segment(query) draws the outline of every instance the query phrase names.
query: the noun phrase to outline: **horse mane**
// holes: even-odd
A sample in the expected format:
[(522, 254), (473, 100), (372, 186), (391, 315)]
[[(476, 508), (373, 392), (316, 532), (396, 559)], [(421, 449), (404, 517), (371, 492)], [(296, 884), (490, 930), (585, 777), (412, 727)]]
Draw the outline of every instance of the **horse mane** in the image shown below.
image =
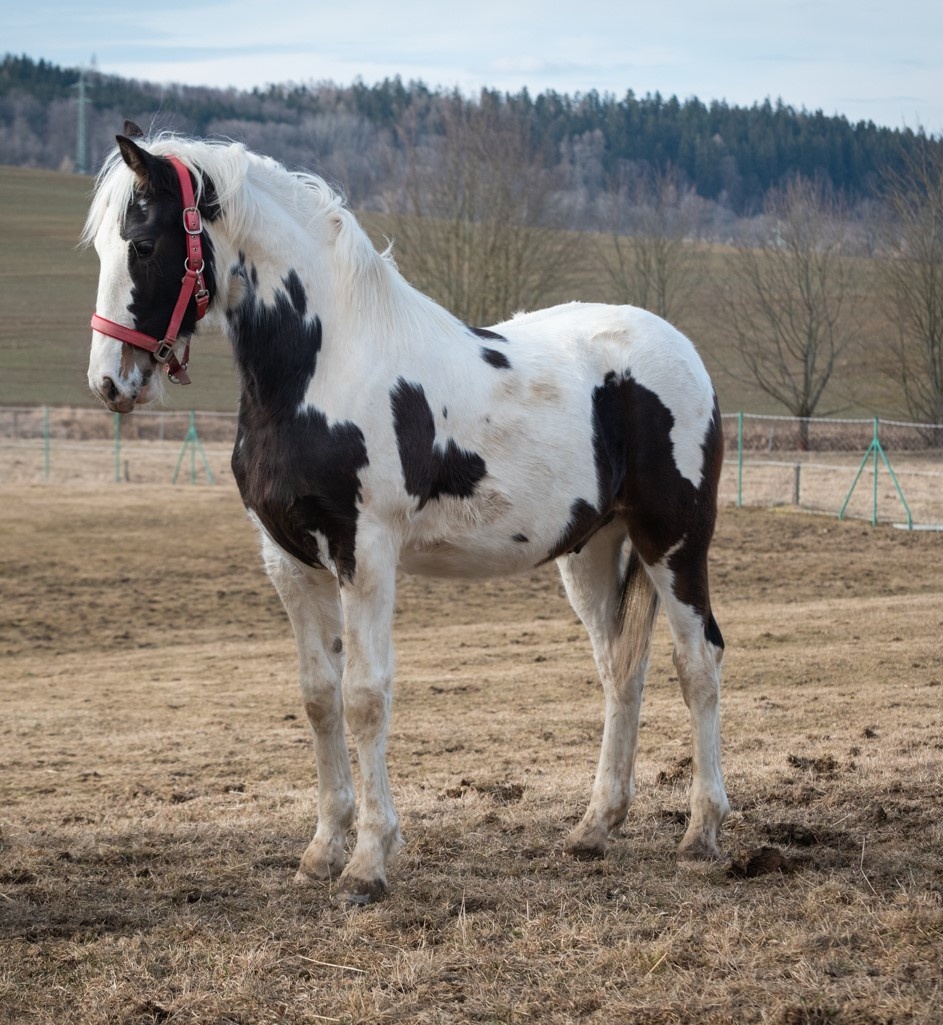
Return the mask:
[[(143, 142), (144, 148), (156, 155), (178, 157), (197, 177), (197, 203), (203, 195), (203, 175), (212, 182), (219, 205), (226, 218), (227, 229), (234, 237), (264, 229), (262, 197), (266, 195), (293, 214), (302, 226), (324, 218), (332, 245), (342, 299), (349, 310), (371, 323), (379, 335), (391, 339), (416, 336), (417, 329), (430, 328), (430, 319), (440, 330), (461, 325), (450, 313), (411, 286), (399, 273), (392, 255), (392, 243), (378, 252), (342, 196), (317, 174), (289, 170), (273, 158), (251, 152), (244, 144), (227, 140), (202, 140), (165, 132)], [(99, 174), (81, 240), (86, 247), (91, 243), (110, 209), (116, 209), (120, 224), (134, 194), (134, 176), (117, 149), (107, 158)]]

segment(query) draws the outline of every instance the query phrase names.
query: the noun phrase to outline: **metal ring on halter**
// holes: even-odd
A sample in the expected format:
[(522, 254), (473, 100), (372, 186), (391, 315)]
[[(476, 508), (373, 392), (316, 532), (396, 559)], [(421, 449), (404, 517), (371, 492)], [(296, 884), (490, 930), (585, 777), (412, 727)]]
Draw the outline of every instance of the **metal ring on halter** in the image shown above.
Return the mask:
[(205, 268), (205, 260), (201, 259), (199, 268), (194, 269), (189, 266), (189, 256), (185, 261), (185, 272), (190, 273), (194, 273), (199, 276), (202, 275)]

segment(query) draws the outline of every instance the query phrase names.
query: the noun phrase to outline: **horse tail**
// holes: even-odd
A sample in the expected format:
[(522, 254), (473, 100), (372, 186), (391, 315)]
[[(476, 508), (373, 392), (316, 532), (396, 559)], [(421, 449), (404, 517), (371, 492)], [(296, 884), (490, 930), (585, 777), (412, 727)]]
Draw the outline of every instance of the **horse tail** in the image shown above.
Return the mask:
[(632, 679), (645, 665), (649, 653), (652, 634), (659, 607), (658, 594), (636, 549), (631, 547), (622, 583), (622, 591), (618, 614), (620, 629), (615, 647), (615, 668), (619, 679), (625, 681)]

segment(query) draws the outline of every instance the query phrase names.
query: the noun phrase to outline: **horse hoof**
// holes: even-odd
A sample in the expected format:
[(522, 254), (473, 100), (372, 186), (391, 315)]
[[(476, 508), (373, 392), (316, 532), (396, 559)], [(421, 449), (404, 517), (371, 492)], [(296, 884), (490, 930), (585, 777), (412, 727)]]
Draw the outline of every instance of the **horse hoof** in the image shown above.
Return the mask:
[(341, 887), (338, 894), (338, 899), (349, 906), (354, 907), (363, 907), (377, 902), (385, 897), (388, 891), (386, 882), (382, 879), (367, 880), (359, 879), (343, 879), (341, 883)]
[(319, 886), (340, 874), (339, 872), (333, 876), (327, 875), (319, 875), (308, 872), (300, 868), (292, 879), (295, 886)]
[(606, 851), (606, 840), (601, 841), (597, 838), (587, 837), (575, 837), (571, 836), (564, 846), (564, 854), (580, 861), (591, 861), (603, 859)]
[(680, 861), (711, 861), (718, 860), (721, 856), (716, 842), (707, 839), (702, 836), (697, 836), (688, 840), (684, 840), (678, 849), (677, 856)]
[(604, 858), (607, 846), (608, 834), (597, 827), (591, 827), (587, 828), (581, 824), (569, 834), (564, 847), (564, 854), (577, 860), (584, 861), (592, 861)]
[(344, 859), (342, 851), (332, 853), (330, 848), (318, 841), (313, 841), (301, 857), (297, 874), (295, 878), (295, 883), (323, 881), (329, 881), (340, 876), (344, 867)]
[(597, 846), (575, 844), (573, 845), (567, 845), (564, 849), (564, 853), (568, 856), (580, 861), (589, 861), (602, 860), (605, 856), (605, 849)]

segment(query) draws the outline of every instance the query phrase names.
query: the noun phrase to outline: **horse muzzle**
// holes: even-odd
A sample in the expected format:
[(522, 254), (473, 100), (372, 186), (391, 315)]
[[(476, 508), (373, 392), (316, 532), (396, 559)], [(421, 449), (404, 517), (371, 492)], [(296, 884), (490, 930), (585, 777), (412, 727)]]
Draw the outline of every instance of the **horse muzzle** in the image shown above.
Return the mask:
[(105, 376), (99, 385), (93, 390), (111, 411), (121, 413), (130, 413), (136, 405), (139, 393), (137, 390), (123, 391), (110, 376)]
[(153, 398), (154, 383), (152, 367), (142, 370), (136, 369), (127, 379), (119, 373), (105, 373), (100, 376), (89, 374), (89, 386), (92, 393), (106, 405), (111, 411), (124, 414), (130, 412), (139, 404), (145, 404)]

